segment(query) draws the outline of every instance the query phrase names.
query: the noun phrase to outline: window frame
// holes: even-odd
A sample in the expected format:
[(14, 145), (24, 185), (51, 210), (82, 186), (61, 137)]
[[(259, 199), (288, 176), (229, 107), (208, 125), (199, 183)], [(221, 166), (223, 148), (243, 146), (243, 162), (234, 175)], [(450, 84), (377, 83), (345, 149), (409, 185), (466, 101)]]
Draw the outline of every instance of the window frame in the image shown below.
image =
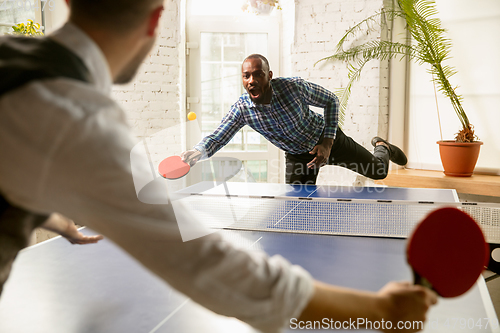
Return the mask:
[[(24, 3), (29, 2), (31, 7), (29, 8), (34, 8), (35, 6), (35, 2), (38, 8), (39, 9), (34, 11), (34, 21), (35, 23), (39, 23), (41, 25), (41, 29), (45, 35), (46, 28), (45, 25), (45, 11), (42, 11), (42, 4), (41, 6), (42, 1), (40, 0), (35, 0), (31, 1), (27, 0), (24, 0)], [(8, 22), (0, 21), (0, 26), (9, 27), (11, 27), (20, 23), (25, 23), (24, 21), (22, 22)], [(11, 3), (16, 5), (13, 6), (17, 6), (17, 2), (12, 0), (0, 0), (0, 7), (6, 4)], [(9, 8), (14, 8), (8, 6), (10, 5), (6, 5), (8, 9)], [(30, 4), (33, 3), (33, 5)]]
[[(201, 84), (195, 84), (200, 81), (200, 63), (201, 63), (199, 46), (201, 33), (207, 32), (220, 33), (266, 33), (268, 36), (268, 59), (271, 64), (274, 78), (279, 76), (280, 60), (280, 27), (278, 19), (274, 17), (261, 18), (249, 15), (235, 17), (229, 16), (198, 16), (186, 19), (187, 25), (186, 40), (189, 47), (186, 62), (187, 68), (186, 93), (188, 104), (186, 108), (186, 114), (192, 111), (198, 114), (201, 122), (202, 117), (200, 108), (201, 104), (195, 102), (201, 99)], [(230, 157), (237, 158), (243, 161), (267, 161), (267, 182), (279, 182), (283, 178), (279, 149), (267, 141), (267, 151), (219, 151), (215, 155), (221, 157)], [(198, 143), (198, 139), (193, 137), (187, 132), (187, 143), (188, 149)], [(198, 180), (191, 180), (189, 181), (195, 182)], [(225, 113), (230, 110), (224, 110)]]

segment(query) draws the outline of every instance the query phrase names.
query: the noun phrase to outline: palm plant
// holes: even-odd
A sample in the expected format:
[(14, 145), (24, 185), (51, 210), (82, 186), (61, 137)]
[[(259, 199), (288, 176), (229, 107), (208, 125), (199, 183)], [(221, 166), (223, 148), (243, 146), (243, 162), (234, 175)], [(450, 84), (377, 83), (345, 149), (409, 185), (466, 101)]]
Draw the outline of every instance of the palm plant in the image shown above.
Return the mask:
[[(428, 71), (432, 76), (432, 80), (437, 82), (438, 90), (448, 97), (463, 127), (456, 135), (455, 140), (459, 142), (473, 142), (476, 137), (472, 126), (461, 104), (463, 100), (462, 96), (456, 93), (456, 89), (450, 83), (448, 79), (457, 72), (453, 67), (442, 63), (450, 58), (451, 42), (445, 35), (446, 30), (441, 27), (441, 21), (436, 17), (437, 11), (434, 0), (397, 0), (397, 6), (382, 9), (349, 29), (337, 44), (336, 53), (317, 62), (328, 60), (346, 61), (348, 65), (348, 75), (349, 81), (346, 87), (337, 92), (340, 102), (340, 119), (344, 120), (347, 103), (353, 83), (360, 78), (362, 69), (368, 61), (375, 59), (384, 60), (399, 57), (416, 61), (419, 65), (426, 64), (431, 65)], [(347, 42), (361, 32), (368, 34), (387, 24), (397, 17), (403, 18), (406, 22), (406, 28), (414, 42), (401, 43), (384, 40), (371, 40), (360, 45), (352, 46), (344, 51), (344, 47)]]

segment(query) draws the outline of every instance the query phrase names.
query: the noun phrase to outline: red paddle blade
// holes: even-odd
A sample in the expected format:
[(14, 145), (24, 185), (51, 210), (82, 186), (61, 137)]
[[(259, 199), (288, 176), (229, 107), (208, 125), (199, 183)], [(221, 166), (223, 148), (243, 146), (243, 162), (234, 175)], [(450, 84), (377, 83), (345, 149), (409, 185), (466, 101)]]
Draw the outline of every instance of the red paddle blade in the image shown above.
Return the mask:
[(484, 265), (489, 256), (484, 236), (478, 224), (466, 213), (456, 208), (440, 208), (430, 213), (415, 229), (409, 241), (407, 249), (407, 259), (414, 271), (416, 278), (416, 283), (429, 286), (442, 297), (453, 297), (461, 295), (470, 289), (477, 280), (484, 269)]
[(158, 167), (158, 171), (161, 176), (167, 179), (177, 179), (184, 176), (189, 172), (190, 168), (189, 164), (185, 163), (179, 156), (171, 156), (161, 161)]

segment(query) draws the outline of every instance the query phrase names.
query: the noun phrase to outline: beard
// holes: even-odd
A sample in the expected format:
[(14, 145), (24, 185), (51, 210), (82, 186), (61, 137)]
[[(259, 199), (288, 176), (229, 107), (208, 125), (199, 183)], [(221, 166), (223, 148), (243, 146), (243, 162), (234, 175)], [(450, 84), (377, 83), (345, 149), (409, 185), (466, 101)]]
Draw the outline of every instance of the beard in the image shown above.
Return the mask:
[(250, 99), (256, 104), (265, 104), (266, 100), (271, 96), (272, 92), (271, 86), (269, 85), (265, 90), (261, 90), (261, 92), (259, 96), (255, 98), (252, 94), (248, 89), (246, 89), (248, 94), (249, 94)]

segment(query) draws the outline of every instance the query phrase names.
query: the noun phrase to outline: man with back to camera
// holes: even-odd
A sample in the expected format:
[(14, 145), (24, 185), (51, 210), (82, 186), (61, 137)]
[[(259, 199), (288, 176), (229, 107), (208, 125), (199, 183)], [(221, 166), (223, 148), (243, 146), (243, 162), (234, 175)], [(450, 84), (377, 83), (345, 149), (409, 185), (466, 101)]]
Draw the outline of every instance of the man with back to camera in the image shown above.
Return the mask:
[[(233, 136), (245, 125), (249, 125), (277, 147), (285, 151), (286, 161), (286, 184), (315, 184), (321, 166), (328, 164), (339, 165), (373, 179), (382, 179), (386, 177), (390, 160), (399, 165), (404, 165), (408, 162), (405, 154), (397, 147), (378, 137), (372, 138), (372, 144), (375, 148), (373, 154), (344, 134), (338, 126), (338, 99), (333, 93), (316, 84), (297, 78), (273, 78), (273, 74), (265, 57), (259, 54), (252, 54), (242, 62), (242, 81), (246, 91), (231, 108), (215, 131), (203, 139), (192, 150), (181, 153), (181, 157), (192, 166), (201, 159), (210, 157), (230, 141)], [(324, 116), (310, 110), (309, 105), (324, 108)]]
[[(436, 294), (429, 289), (400, 282), (389, 283), (376, 293), (337, 287), (316, 281), (303, 269), (290, 263), (279, 256), (269, 257), (264, 253), (244, 251), (226, 243), (217, 232), (188, 242), (182, 241), (171, 205), (149, 205), (138, 201), (131, 172), (130, 153), (136, 141), (121, 109), (109, 96), (112, 83), (128, 83), (154, 44), (158, 24), (163, 7), (163, 0), (71, 0), (70, 18), (67, 24), (49, 36), (39, 39), (0, 37), (0, 75), (6, 79), (1, 81), (0, 110), (0, 196), (5, 203), (0, 208), (0, 225), (5, 226), (25, 222), (24, 229), (30, 231), (39, 219), (53, 212), (58, 212), (104, 235), (137, 259), (143, 265), (172, 286), (195, 301), (217, 313), (235, 317), (265, 332), (278, 332), (294, 318), (306, 320), (366, 318), (372, 321), (424, 320), (428, 308), (437, 301)], [(15, 255), (0, 249), (0, 268), (0, 284), (4, 283)], [(174, 212), (190, 219), (187, 208)], [(13, 211), (22, 212), (22, 220), (8, 214)], [(6, 232), (3, 239), (12, 237)], [(18, 237), (29, 237), (28, 232)]]

